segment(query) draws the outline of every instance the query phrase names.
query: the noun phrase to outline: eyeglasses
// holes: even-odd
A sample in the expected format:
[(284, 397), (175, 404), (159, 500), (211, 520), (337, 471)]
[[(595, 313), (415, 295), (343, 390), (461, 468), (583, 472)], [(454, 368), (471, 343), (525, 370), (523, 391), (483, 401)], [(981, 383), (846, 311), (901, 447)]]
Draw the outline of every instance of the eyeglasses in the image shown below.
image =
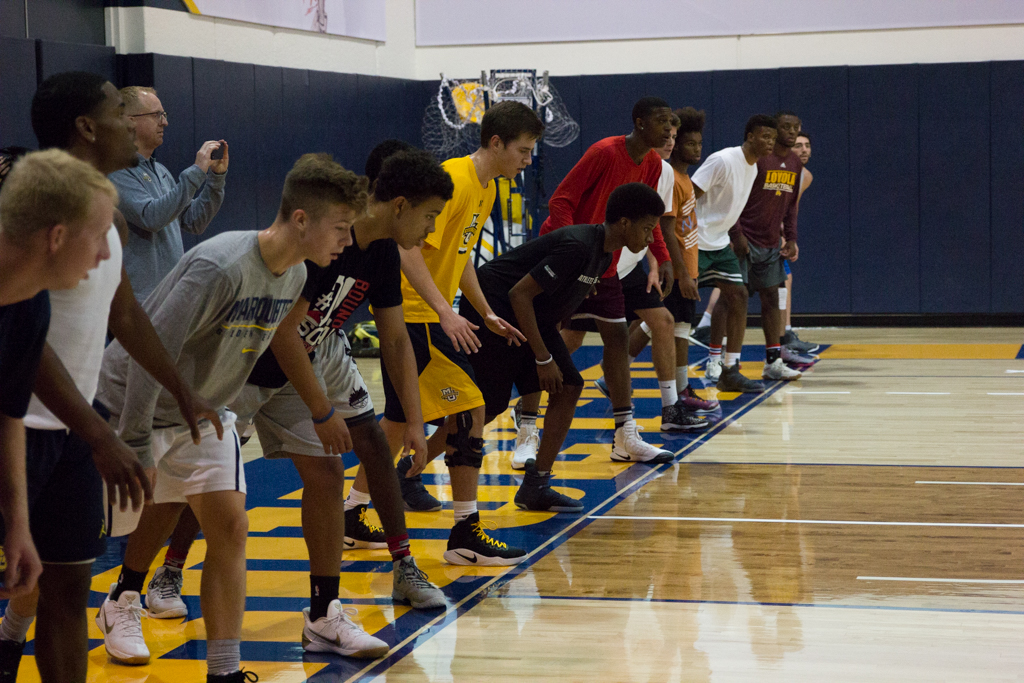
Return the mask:
[(166, 111), (154, 111), (146, 113), (137, 115), (129, 115), (128, 118), (151, 117), (149, 116), (157, 117), (158, 120), (163, 120), (164, 122), (168, 122), (168, 115)]

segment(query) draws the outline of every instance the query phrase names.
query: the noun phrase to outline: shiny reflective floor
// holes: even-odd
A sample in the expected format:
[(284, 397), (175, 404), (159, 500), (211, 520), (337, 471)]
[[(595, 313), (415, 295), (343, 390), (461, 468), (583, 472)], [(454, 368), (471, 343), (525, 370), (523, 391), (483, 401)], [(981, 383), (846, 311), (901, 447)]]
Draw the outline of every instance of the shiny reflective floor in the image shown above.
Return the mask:
[[(308, 565), (300, 531), (299, 480), (288, 462), (254, 460), (247, 465), (250, 514), (248, 595), (242, 656), (263, 681), (712, 681), (1024, 681), (1024, 355), (1022, 330), (923, 330), (807, 330), (800, 336), (829, 345), (806, 377), (756, 398), (722, 394), (723, 414), (708, 435), (679, 437), (659, 434), (657, 386), (648, 354), (633, 366), (636, 404), (649, 440), (679, 453), (676, 463), (655, 467), (610, 462), (611, 418), (610, 404), (595, 390), (587, 388), (556, 471), (556, 485), (586, 502), (584, 515), (522, 513), (511, 504), (518, 478), (508, 466), (514, 433), (507, 415), (491, 426), (481, 489), (482, 516), (496, 524), (495, 536), (533, 551), (528, 562), (513, 569), (452, 567), (441, 560), (452, 512), (408, 514), (414, 554), (451, 601), (447, 612), (420, 613), (390, 604), (390, 567), (386, 551), (346, 552), (342, 599), (358, 609), (361, 623), (394, 646), (389, 657), (376, 663), (302, 654), (299, 639), (308, 586)], [(143, 620), (154, 659), (150, 666), (129, 669), (108, 663), (95, 631), (90, 681), (203, 681), (204, 631), (197, 598), (205, 544), (198, 542), (190, 555), (184, 586), (191, 618), (183, 624)], [(118, 571), (120, 545), (114, 543), (94, 577), (93, 611)], [(587, 380), (597, 378), (600, 348), (585, 345), (575, 357)], [(445, 469), (438, 460), (424, 479), (442, 500), (451, 501)], [(744, 352), (745, 372), (758, 375), (763, 351), (753, 338)], [(31, 657), (27, 657), (19, 681), (38, 681)], [(359, 362), (372, 385), (380, 379), (373, 363)]]

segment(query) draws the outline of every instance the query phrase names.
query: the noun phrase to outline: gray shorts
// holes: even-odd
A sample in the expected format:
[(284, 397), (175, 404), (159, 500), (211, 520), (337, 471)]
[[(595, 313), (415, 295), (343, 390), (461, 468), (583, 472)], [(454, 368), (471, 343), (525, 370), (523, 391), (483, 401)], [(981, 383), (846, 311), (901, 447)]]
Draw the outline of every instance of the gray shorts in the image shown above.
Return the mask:
[[(325, 457), (341, 457), (325, 453), (312, 422), (312, 415), (293, 386), (289, 383), (280, 388), (274, 389), (247, 384), (231, 406), (231, 410), (237, 414), (239, 426), (254, 423), (265, 458), (281, 458), (291, 454)], [(352, 357), (348, 341), (344, 334), (332, 334), (317, 349), (313, 365), (314, 372), (336, 412), (348, 422), (359, 422), (374, 416), (374, 408), (367, 388)]]
[(786, 281), (786, 275), (779, 247), (767, 249), (749, 242), (749, 253), (746, 258), (740, 260), (740, 267), (747, 285), (748, 291), (752, 294), (761, 290), (780, 286)]

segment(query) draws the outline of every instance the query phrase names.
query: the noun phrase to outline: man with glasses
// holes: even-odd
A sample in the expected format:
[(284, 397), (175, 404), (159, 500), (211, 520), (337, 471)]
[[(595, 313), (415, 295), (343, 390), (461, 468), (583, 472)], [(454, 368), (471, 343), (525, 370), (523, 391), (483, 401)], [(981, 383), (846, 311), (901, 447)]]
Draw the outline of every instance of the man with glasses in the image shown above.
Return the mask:
[[(137, 299), (142, 303), (184, 254), (181, 230), (197, 235), (203, 233), (221, 206), (224, 196), (225, 175), (228, 168), (228, 145), (224, 140), (204, 142), (197, 153), (195, 163), (183, 171), (176, 181), (166, 167), (153, 158), (153, 153), (163, 142), (164, 130), (168, 125), (168, 117), (154, 88), (132, 86), (121, 89), (128, 117), (135, 123), (138, 166), (113, 173), (110, 177), (117, 188), (120, 199), (119, 207), (130, 227), (129, 239), (124, 251), (124, 263)], [(224, 150), (220, 159), (213, 159), (218, 150)]]

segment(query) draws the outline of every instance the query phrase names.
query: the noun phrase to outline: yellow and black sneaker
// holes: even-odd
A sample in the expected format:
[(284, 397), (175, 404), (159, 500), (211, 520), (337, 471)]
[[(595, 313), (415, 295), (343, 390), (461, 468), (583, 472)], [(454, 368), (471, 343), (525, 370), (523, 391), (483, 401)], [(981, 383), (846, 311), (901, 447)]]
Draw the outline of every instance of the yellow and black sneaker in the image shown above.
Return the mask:
[(380, 358), (380, 345), (376, 325), (374, 321), (368, 321), (357, 324), (348, 335), (349, 341), (353, 356), (357, 358), (369, 357)]
[(344, 512), (345, 520), (344, 550), (357, 549), (384, 549), (388, 547), (386, 538), (383, 528), (374, 525), (367, 515), (368, 505), (359, 505)]
[(443, 556), (446, 561), (451, 564), (471, 566), (509, 566), (518, 564), (526, 558), (526, 552), (522, 549), (510, 546), (489, 536), (477, 512), (455, 524), (450, 534), (446, 551)]

